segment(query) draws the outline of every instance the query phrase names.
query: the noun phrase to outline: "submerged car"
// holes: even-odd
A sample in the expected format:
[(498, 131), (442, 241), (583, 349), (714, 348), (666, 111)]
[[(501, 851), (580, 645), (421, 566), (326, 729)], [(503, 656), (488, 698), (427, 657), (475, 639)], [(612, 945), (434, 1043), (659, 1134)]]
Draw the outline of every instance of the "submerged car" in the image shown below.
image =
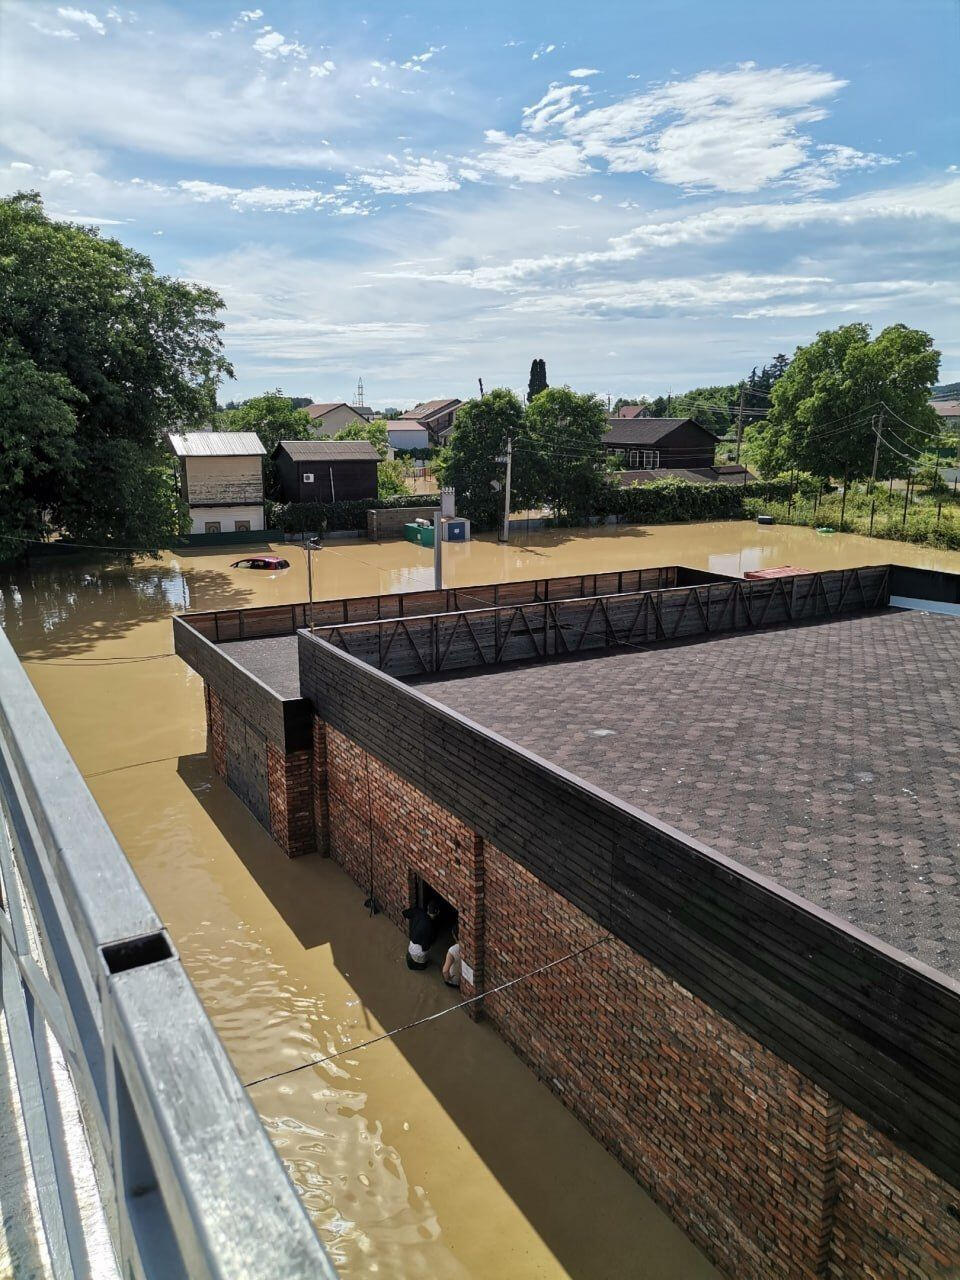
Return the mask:
[(289, 567), (289, 561), (277, 556), (260, 556), (244, 558), (232, 563), (231, 568), (267, 570), (281, 570)]

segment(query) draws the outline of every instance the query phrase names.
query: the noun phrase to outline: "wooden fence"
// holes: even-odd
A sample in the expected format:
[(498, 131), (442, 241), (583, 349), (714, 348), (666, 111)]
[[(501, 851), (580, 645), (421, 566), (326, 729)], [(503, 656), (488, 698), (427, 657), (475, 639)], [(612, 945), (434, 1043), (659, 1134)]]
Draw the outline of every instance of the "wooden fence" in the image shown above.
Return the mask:
[(319, 601), (288, 604), (182, 614), (184, 622), (214, 643), (293, 634), (304, 627), (347, 623), (450, 612), (485, 607), (669, 588), (684, 582), (721, 578), (676, 566), (648, 568), (446, 588), (441, 590), (413, 591)]
[(492, 608), (474, 607), (417, 617), (403, 617), (315, 627), (314, 634), (362, 661), (398, 677), (415, 677), (477, 666), (495, 666), (506, 662), (552, 658), (600, 648), (634, 646), (778, 624), (793, 623), (886, 606), (889, 601), (889, 566), (806, 574), (767, 580), (718, 582), (615, 594), (504, 604)]

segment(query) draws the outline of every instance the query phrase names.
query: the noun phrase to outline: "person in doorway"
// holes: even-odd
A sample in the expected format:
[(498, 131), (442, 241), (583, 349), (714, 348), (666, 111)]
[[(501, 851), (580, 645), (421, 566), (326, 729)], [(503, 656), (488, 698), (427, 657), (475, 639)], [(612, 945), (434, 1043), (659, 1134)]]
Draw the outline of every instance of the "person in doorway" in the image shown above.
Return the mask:
[(460, 947), (457, 928), (453, 928), (453, 941), (446, 954), (442, 970), (443, 979), (446, 985), (459, 989), (461, 980), (461, 966)]
[(425, 909), (415, 905), (404, 911), (403, 915), (409, 922), (408, 936), (409, 940), (406, 956), (407, 967), (414, 970), (425, 970), (429, 964), (429, 950), (436, 938), (440, 911), (439, 903), (434, 899), (429, 902)]

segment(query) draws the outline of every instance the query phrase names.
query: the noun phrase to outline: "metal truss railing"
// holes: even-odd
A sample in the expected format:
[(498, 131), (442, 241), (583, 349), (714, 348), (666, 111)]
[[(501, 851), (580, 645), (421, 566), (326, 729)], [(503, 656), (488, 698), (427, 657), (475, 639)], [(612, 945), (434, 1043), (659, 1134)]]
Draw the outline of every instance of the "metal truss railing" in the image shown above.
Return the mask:
[(55, 1280), (90, 1275), (90, 1259), (51, 1058), (48, 1029), (60, 1046), (79, 1102), (118, 1265), (125, 1280), (302, 1280), (335, 1280), (335, 1272), (177, 956), (175, 948), (35, 693), (6, 637), (0, 636), (0, 991), (47, 1252)]

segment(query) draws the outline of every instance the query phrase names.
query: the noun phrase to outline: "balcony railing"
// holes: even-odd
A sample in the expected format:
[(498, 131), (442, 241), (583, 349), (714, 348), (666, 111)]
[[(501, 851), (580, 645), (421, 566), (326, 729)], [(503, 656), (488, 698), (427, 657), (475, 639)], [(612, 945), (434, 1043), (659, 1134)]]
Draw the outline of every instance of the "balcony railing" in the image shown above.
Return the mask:
[(55, 1279), (90, 1275), (84, 1227), (46, 1029), (60, 1045), (79, 1102), (113, 1245), (124, 1280), (224, 1280), (241, 1276), (263, 1280), (335, 1280), (335, 1272), (176, 954), (174, 947), (6, 639), (0, 631), (0, 968), (2, 1002), (47, 1250)]

